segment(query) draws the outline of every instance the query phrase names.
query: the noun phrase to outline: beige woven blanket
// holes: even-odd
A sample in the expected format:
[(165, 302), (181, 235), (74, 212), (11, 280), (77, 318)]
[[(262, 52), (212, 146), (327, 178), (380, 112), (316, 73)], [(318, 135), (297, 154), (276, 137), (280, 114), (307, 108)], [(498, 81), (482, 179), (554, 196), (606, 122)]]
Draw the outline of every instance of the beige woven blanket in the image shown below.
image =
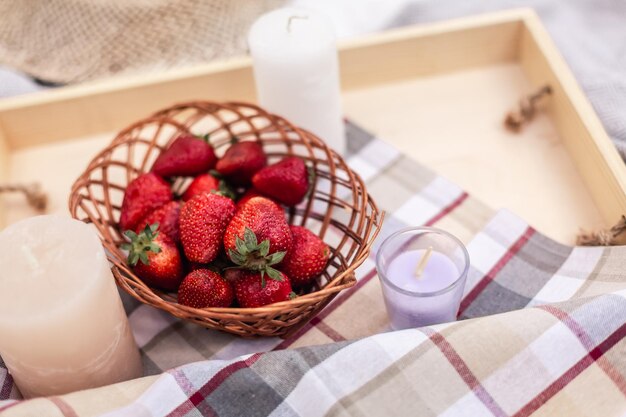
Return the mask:
[(67, 83), (94, 79), (121, 73), (147, 72), (188, 65), (244, 53), (246, 49), (246, 33), (252, 22), (265, 11), (281, 5), (285, 0), (179, 0), (175, 1), (157, 0), (19, 0), (0, 0), (0, 62), (22, 70), (37, 78), (52, 82)]

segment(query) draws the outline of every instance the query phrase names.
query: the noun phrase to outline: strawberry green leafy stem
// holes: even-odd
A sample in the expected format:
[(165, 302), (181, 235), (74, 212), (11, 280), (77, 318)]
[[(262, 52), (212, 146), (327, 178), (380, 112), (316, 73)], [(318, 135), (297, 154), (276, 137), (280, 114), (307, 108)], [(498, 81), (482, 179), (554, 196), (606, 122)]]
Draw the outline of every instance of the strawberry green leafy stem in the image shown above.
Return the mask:
[(245, 228), (243, 239), (237, 236), (235, 242), (236, 250), (229, 249), (228, 254), (231, 261), (237, 265), (237, 268), (260, 272), (261, 276), (261, 282), (263, 289), (265, 286), (265, 273), (270, 278), (277, 281), (283, 281), (282, 274), (272, 266), (278, 264), (284, 259), (286, 252), (282, 251), (270, 254), (270, 240), (265, 240), (259, 243), (255, 234), (251, 229)]
[(216, 192), (215, 193), (231, 199), (235, 200), (236, 196), (235, 192), (233, 190), (224, 180), (220, 180), (219, 183), (218, 187), (219, 187), (218, 191)]
[(146, 224), (145, 229), (138, 234), (131, 230), (124, 231), (124, 235), (129, 238), (131, 242), (122, 244), (121, 249), (129, 251), (128, 256), (128, 263), (132, 266), (136, 266), (139, 260), (146, 265), (150, 264), (148, 257), (149, 252), (157, 253), (161, 253), (161, 247), (156, 243), (154, 241), (159, 234), (158, 229), (160, 223), (155, 223), (151, 225)]
[(204, 141), (209, 144), (210, 144), (209, 140), (210, 136), (211, 135), (207, 133), (203, 135), (195, 134), (192, 135), (199, 139)]
[(228, 184), (221, 173), (213, 169), (209, 171), (209, 175), (210, 175), (219, 180), (218, 186), (218, 190), (211, 191), (212, 193), (226, 197), (235, 200), (236, 198), (236, 194), (232, 187)]

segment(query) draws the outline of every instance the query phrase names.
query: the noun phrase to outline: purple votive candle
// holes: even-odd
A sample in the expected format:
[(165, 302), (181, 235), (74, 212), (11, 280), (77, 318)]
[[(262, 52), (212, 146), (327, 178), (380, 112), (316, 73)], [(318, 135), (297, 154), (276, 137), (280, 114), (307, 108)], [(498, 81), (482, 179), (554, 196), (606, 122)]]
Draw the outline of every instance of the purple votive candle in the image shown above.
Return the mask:
[[(399, 231), (388, 237), (379, 248), (376, 259), (376, 265), (391, 326), (394, 330), (419, 327), (452, 321), (456, 319), (469, 267), (469, 256), (462, 242), (452, 235), (442, 230), (428, 227), (418, 227)], [(420, 264), (425, 255), (428, 255), (425, 263)]]

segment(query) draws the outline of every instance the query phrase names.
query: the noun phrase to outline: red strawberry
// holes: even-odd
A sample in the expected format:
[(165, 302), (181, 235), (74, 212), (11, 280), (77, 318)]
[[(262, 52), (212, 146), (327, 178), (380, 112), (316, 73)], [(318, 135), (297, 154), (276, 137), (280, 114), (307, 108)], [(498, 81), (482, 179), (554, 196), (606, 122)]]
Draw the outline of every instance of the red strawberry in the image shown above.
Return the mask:
[(145, 218), (149, 213), (167, 203), (173, 199), (171, 190), (169, 184), (161, 178), (153, 173), (148, 173), (140, 176), (130, 182), (125, 191), (119, 223), (121, 230), (135, 230), (141, 220)]
[(188, 201), (194, 196), (201, 193), (209, 193), (213, 191), (217, 191), (219, 188), (219, 180), (211, 175), (209, 174), (203, 174), (194, 178), (182, 196), (183, 201)]
[(158, 226), (154, 224), (146, 227), (143, 231), (138, 234), (130, 230), (126, 231), (125, 235), (131, 239), (131, 243), (122, 244), (122, 248), (129, 251), (128, 258), (128, 262), (137, 276), (141, 278), (146, 284), (164, 289), (173, 291), (177, 289), (183, 278), (183, 266), (179, 251), (175, 243), (164, 234), (160, 234), (157, 230)]
[(217, 273), (207, 269), (199, 269), (193, 271), (185, 277), (180, 286), (178, 292), (178, 301), (180, 304), (196, 308), (219, 307), (229, 307), (232, 303), (234, 299), (234, 293), (230, 283)]
[(284, 273), (290, 277), (291, 282), (294, 287), (302, 286), (310, 283), (314, 278), (318, 276), (324, 271), (330, 255), (329, 247), (316, 235), (304, 227), (291, 225), (290, 227), (293, 238), (293, 244), (292, 248), (283, 261), (280, 268)]
[(238, 208), (254, 197), (264, 197), (264, 195), (262, 194), (257, 190), (253, 188), (250, 188), (240, 197), (236, 204), (237, 209)]
[(235, 269), (229, 269), (226, 273), (226, 279), (234, 283), (235, 293), (237, 299), (240, 306), (246, 308), (254, 308), (278, 302), (290, 300), (295, 297), (288, 277), (284, 274), (277, 271), (275, 278), (265, 279), (261, 272)]
[(217, 257), (221, 246), (224, 233), (235, 212), (235, 206), (232, 199), (219, 195), (205, 193), (197, 195), (182, 206), (180, 217), (180, 228), (181, 242), (186, 256), (191, 262), (209, 263)]
[(178, 176), (194, 176), (205, 172), (214, 167), (217, 159), (212, 147), (208, 142), (208, 136), (201, 138), (191, 135), (185, 135), (177, 137), (168, 148), (162, 152), (153, 164), (151, 171), (163, 177)]
[(235, 143), (229, 147), (222, 158), (216, 163), (216, 170), (234, 184), (239, 185), (249, 185), (253, 175), (267, 164), (267, 158), (260, 143), (249, 141)]
[(285, 253), (291, 249), (292, 243), (291, 232), (285, 218), (283, 210), (275, 203), (265, 197), (254, 197), (240, 206), (228, 226), (224, 235), (224, 247), (231, 260), (241, 266), (259, 269), (271, 260), (267, 258), (269, 254), (275, 255), (282, 253), (281, 259), (273, 264), (280, 263)]
[(309, 176), (306, 165), (303, 160), (297, 157), (287, 157), (279, 162), (262, 169), (255, 174), (252, 180), (254, 187), (262, 193), (285, 205), (292, 206), (301, 202), (307, 193), (309, 186)]
[(227, 197), (234, 198), (234, 194), (230, 187), (226, 184), (224, 180), (221, 180), (212, 175), (207, 173), (195, 177), (182, 196), (183, 201), (187, 201), (196, 195), (202, 193), (218, 192)]
[(160, 233), (168, 236), (173, 242), (177, 243), (180, 241), (179, 234), (179, 216), (181, 207), (181, 203), (177, 201), (170, 201), (170, 202), (153, 211), (142, 220), (138, 224), (135, 230), (138, 234), (144, 229), (146, 225), (158, 224)]

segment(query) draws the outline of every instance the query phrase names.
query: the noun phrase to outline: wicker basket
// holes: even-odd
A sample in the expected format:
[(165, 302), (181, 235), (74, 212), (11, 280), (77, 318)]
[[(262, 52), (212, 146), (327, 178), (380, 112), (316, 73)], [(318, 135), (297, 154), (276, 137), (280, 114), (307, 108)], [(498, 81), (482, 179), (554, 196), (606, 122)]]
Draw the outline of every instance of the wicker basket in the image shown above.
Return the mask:
[[(69, 201), (70, 212), (74, 218), (93, 223), (97, 228), (111, 263), (113, 273), (119, 286), (140, 301), (166, 311), (177, 317), (207, 327), (243, 336), (275, 336), (288, 337), (309, 321), (341, 291), (354, 285), (356, 281), (354, 271), (368, 257), (372, 243), (380, 229), (383, 217), (359, 176), (350, 170), (343, 159), (312, 134), (294, 126), (285, 120), (250, 104), (202, 102), (198, 101), (173, 106), (136, 123), (120, 132), (108, 147), (99, 153), (73, 185)], [(288, 223), (303, 225), (314, 231), (331, 247), (332, 255), (326, 270), (316, 283), (314, 291), (291, 300), (257, 308), (215, 308), (197, 309), (179, 305), (175, 296), (149, 287), (133, 273), (119, 247), (124, 240), (118, 226), (119, 210), (126, 185), (141, 173), (148, 171), (161, 151), (181, 133), (210, 134), (210, 140), (219, 157), (225, 151), (233, 137), (261, 142), (271, 164), (287, 155), (299, 155), (316, 171), (312, 194), (303, 203), (288, 210)], [(190, 178), (178, 178), (172, 186), (177, 193), (183, 190), (189, 182)]]

